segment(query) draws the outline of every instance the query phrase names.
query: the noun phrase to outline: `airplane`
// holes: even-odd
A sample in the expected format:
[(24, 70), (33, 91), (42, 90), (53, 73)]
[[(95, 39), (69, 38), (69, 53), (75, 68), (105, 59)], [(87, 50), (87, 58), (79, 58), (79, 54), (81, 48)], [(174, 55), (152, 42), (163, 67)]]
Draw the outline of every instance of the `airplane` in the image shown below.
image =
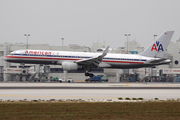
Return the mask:
[(153, 67), (157, 65), (167, 64), (171, 62), (172, 61), (168, 59), (163, 57), (172, 37), (174, 31), (165, 31), (158, 37), (156, 41), (155, 41), (146, 48), (142, 53), (138, 54), (122, 54), (108, 53), (109, 46), (105, 49), (103, 53), (80, 52), (59, 51), (43, 50), (31, 50), (27, 49), (23, 50), (16, 50), (12, 52), (8, 55), (4, 57), (4, 61), (10, 62), (19, 63), (23, 65), (27, 63), (30, 64), (40, 64), (57, 65), (61, 65), (63, 70), (68, 71), (73, 70), (86, 69), (85, 76), (91, 76), (89, 77), (95, 76), (91, 72), (91, 68), (110, 68), (129, 69), (147, 67)]

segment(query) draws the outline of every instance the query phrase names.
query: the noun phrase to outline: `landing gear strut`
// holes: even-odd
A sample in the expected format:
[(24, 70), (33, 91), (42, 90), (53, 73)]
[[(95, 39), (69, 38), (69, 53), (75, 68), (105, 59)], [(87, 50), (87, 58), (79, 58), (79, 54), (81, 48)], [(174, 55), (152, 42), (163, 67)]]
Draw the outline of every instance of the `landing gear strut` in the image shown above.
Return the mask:
[(20, 63), (21, 66), (22, 64), (22, 73), (25, 74), (26, 73), (25, 64), (26, 63)]
[(25, 63), (20, 63), (20, 65), (22, 65), (23, 70), (25, 67)]

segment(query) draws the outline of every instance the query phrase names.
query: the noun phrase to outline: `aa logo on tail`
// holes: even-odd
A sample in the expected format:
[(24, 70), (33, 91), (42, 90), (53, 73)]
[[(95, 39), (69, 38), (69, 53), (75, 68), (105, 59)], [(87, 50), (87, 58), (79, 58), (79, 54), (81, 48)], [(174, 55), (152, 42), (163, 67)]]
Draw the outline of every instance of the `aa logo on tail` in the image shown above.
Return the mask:
[(159, 40), (158, 42), (157, 40), (155, 45), (154, 43), (151, 49), (151, 51), (155, 50), (156, 51), (160, 51), (160, 50), (164, 51), (163, 48), (162, 44), (159, 44)]

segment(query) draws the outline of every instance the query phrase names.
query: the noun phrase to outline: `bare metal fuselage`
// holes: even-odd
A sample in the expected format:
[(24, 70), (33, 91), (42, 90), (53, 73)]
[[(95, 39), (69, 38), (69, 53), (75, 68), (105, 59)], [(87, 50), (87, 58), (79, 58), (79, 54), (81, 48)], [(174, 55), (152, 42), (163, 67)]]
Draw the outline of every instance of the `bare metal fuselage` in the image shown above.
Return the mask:
[[(43, 64), (62, 65), (62, 62), (68, 61), (69, 62), (75, 62), (79, 60), (83, 60), (93, 58), (93, 57), (101, 55), (101, 53), (97, 53), (79, 52), (73, 52), (59, 51), (55, 51), (37, 50), (18, 50), (13, 52), (9, 55), (5, 56), (4, 60), (8, 62), (20, 63), (37, 64)], [(127, 54), (114, 54), (108, 53), (103, 59), (101, 63), (99, 64), (99, 68), (118, 68), (122, 69), (131, 68), (136, 68), (147, 67), (164, 64), (170, 63), (170, 60), (166, 60), (159, 62), (153, 63), (153, 64), (147, 61), (151, 61), (159, 59), (160, 58), (144, 57), (146, 56)]]

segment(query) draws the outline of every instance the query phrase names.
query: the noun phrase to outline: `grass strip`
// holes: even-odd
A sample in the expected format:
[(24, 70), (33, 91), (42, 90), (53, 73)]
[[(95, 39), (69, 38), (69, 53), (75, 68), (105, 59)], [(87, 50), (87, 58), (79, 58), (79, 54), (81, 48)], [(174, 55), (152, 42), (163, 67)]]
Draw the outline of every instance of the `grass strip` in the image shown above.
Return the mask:
[(177, 119), (175, 120), (180, 119), (180, 102), (178, 101), (154, 101), (152, 102), (149, 101), (145, 102), (93, 102), (95, 103), (89, 102), (1, 102), (0, 105), (0, 120), (5, 120), (9, 119), (14, 120), (20, 120), (18, 119), (25, 120), (30, 120), (28, 119), (39, 120), (41, 119), (46, 120), (52, 119), (63, 120), (69, 120), (71, 119), (76, 120), (93, 119), (114, 120), (132, 120), (130, 119), (137, 120), (159, 120), (164, 119), (162, 120), (168, 119), (172, 120)]

